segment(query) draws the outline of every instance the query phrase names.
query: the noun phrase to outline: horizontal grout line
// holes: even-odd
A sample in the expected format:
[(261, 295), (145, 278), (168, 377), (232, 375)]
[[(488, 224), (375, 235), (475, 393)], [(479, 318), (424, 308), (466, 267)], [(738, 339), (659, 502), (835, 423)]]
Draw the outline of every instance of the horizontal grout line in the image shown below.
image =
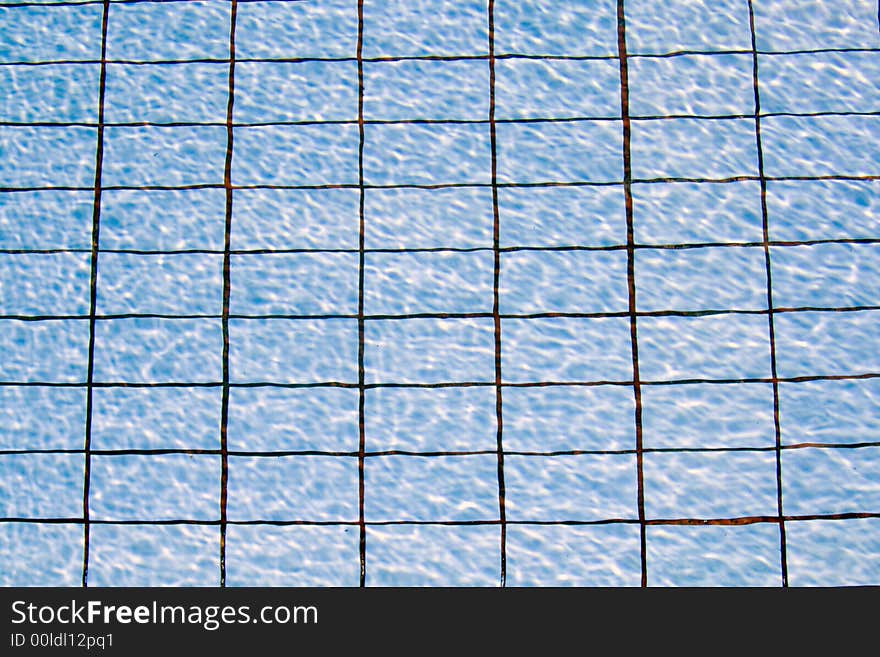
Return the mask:
[[(789, 383), (801, 383), (821, 381), (854, 381), (880, 378), (880, 371), (848, 374), (821, 374), (771, 378), (767, 377), (735, 378), (714, 379), (710, 378), (695, 378), (660, 380), (640, 380), (641, 385), (650, 386), (695, 385), (709, 384), (714, 385)], [(2, 380), (0, 387), (117, 388), (218, 388), (224, 384), (218, 381), (188, 382), (177, 381), (167, 382), (94, 381), (90, 386), (85, 382), (27, 381), (12, 381)], [(357, 382), (326, 381), (305, 383), (291, 383), (259, 381), (255, 382), (229, 382), (229, 388), (268, 388), (291, 389), (333, 388), (360, 389)], [(629, 387), (633, 385), (633, 380), (595, 380), (591, 381), (555, 381), (501, 382), (499, 386), (509, 388), (572, 387), (593, 387), (606, 386)], [(365, 389), (434, 389), (480, 387), (495, 387), (495, 382), (487, 381), (438, 382), (434, 383), (404, 383), (380, 382), (363, 384)]]
[[(426, 319), (449, 320), (472, 319), (488, 319), (494, 317), (491, 311), (477, 312), (434, 312), (399, 314), (367, 314), (362, 316), (356, 313), (310, 314), (243, 314), (239, 313), (219, 314), (182, 314), (140, 313), (60, 315), (40, 315), (12, 314), (0, 315), (1, 321), (45, 322), (52, 321), (82, 321), (89, 320), (106, 321), (138, 319), (189, 320), (218, 320), (224, 317), (235, 320), (288, 320), (292, 321), (325, 320), (352, 320), (361, 318), (365, 321), (400, 321)], [(880, 305), (862, 305), (837, 307), (815, 306), (790, 307), (776, 306), (772, 309), (727, 309), (673, 310), (636, 311), (635, 317), (667, 317), (694, 318), (724, 315), (756, 315), (800, 313), (842, 313), (875, 311), (880, 310)], [(629, 317), (631, 312), (623, 311), (569, 312), (503, 313), (498, 315), (501, 320), (574, 319), (603, 319)]]
[[(94, 456), (156, 456), (171, 455), (220, 456), (225, 452), (220, 449), (192, 448), (170, 448), (89, 449), (88, 453)], [(360, 458), (359, 451), (308, 450), (283, 450), (253, 451), (228, 449), (225, 453), (230, 457), (259, 458), (312, 457)], [(426, 451), (404, 450), (368, 450), (363, 453), (364, 457), (380, 457), (399, 456), (425, 458), (448, 457), (497, 456), (497, 449), (487, 449), (480, 450), (442, 450)], [(538, 457), (601, 456), (633, 455), (638, 452), (634, 449), (602, 450), (578, 449), (544, 451), (532, 450), (515, 450), (505, 449), (503, 453), (507, 456)], [(643, 447), (641, 453), (708, 453), (775, 452), (775, 445), (762, 446), (698, 447)], [(840, 450), (874, 448), (880, 447), (880, 441), (855, 443), (800, 443), (781, 445), (783, 451), (814, 449)], [(82, 455), (88, 452), (83, 449), (0, 449), (0, 456), (29, 455)]]
[[(715, 248), (763, 248), (764, 243), (759, 241), (743, 242), (658, 243), (637, 243), (632, 246), (637, 250), (691, 250)], [(580, 245), (534, 246), (522, 245), (499, 247), (500, 253), (539, 252), (568, 252), (593, 251), (604, 252), (623, 251), (629, 248), (624, 244)], [(231, 249), (229, 253), (236, 256), (265, 255), (317, 254), (358, 254), (360, 250), (352, 248), (255, 248), (251, 249)], [(436, 247), (364, 248), (364, 254), (455, 253), (493, 253), (492, 246), (479, 247)], [(767, 242), (768, 246), (777, 248), (814, 246), (831, 244), (854, 245), (880, 245), (880, 238), (856, 237), (803, 240), (774, 240)], [(154, 250), (111, 248), (98, 249), (99, 254), (137, 255), (142, 256), (206, 255), (224, 255), (224, 250), (203, 248)], [(91, 254), (91, 248), (0, 248), (0, 255)]]
[[(880, 518), (880, 512), (842, 512), (844, 513), (771, 516), (742, 516), (726, 518), (668, 518), (646, 519), (646, 524), (656, 526), (736, 526), (767, 523), (810, 521), (833, 521)], [(611, 518), (591, 520), (513, 520), (508, 518), (505, 524), (531, 526), (584, 526), (618, 524), (640, 524), (639, 518)], [(213, 519), (111, 520), (90, 518), (91, 525), (116, 525), (159, 526), (178, 525), (219, 526), (222, 521)], [(416, 525), (439, 526), (468, 526), (499, 525), (501, 520), (493, 519), (475, 520), (367, 520), (364, 524), (371, 526)], [(225, 524), (243, 526), (259, 525), (270, 526), (356, 526), (360, 524), (358, 520), (230, 520)], [(83, 524), (83, 518), (52, 518), (0, 517), (0, 523), (45, 524)]]

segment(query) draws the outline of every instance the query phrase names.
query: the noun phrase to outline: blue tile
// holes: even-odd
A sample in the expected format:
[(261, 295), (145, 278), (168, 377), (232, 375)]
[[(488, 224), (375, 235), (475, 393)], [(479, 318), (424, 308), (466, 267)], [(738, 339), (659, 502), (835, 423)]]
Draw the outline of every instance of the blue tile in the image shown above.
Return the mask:
[(401, 450), (416, 452), (465, 451), (493, 450), (497, 448), (496, 393), (492, 386), (475, 387), (427, 388), (378, 388), (365, 391), (365, 427), (366, 447), (368, 451)]
[(358, 463), (356, 458), (333, 456), (303, 456), (249, 457), (234, 456), (229, 458), (228, 513), (231, 521), (267, 520), (282, 521), (296, 520), (349, 522), (358, 520)]
[(592, 521), (612, 519), (629, 519), (637, 517), (637, 477), (635, 456), (631, 454), (587, 455), (527, 456), (510, 455), (504, 459), (506, 518), (516, 521)]
[(81, 64), (40, 66), (0, 66), (0, 86), (7, 91), (0, 99), (0, 120), (14, 122), (97, 122), (99, 79), (100, 66)]
[(877, 4), (866, 0), (836, 0), (833, 4), (819, 0), (755, 0), (755, 24), (758, 49), (776, 51), (805, 49), (876, 47), (880, 46), (880, 36), (877, 29)]
[(99, 321), (96, 325), (94, 375), (96, 381), (120, 381), (138, 383), (150, 383), (172, 382), (193, 383), (217, 381), (221, 380), (221, 360), (222, 340), (220, 320), (187, 319), (127, 318)]
[(88, 583), (93, 586), (116, 587), (120, 586), (141, 587), (160, 587), (217, 586), (219, 579), (218, 553), (219, 549), (219, 528), (209, 526), (99, 525), (90, 528)]
[(359, 191), (350, 189), (248, 189), (234, 191), (231, 243), (233, 249), (357, 249), (359, 232)]
[(411, 525), (371, 527), (367, 528), (368, 563), (366, 585), (373, 587), (426, 587), (430, 586), (477, 587), (497, 586), (500, 575), (500, 545), (499, 528), (490, 526), (450, 526)]
[(413, 119), (462, 120), (487, 120), (489, 110), (489, 67), (485, 61), (407, 61), (365, 63), (364, 69), (364, 115), (367, 120), (409, 120)]
[(90, 488), (90, 515), (95, 520), (216, 520), (220, 513), (220, 485), (221, 465), (219, 455), (208, 455), (165, 454), (167, 455), (93, 455), (91, 459)]
[(488, 16), (485, 0), (440, 0), (365, 0), (363, 8), (364, 22), (364, 34), (363, 53), (365, 57), (393, 56), (456, 55), (479, 55), (488, 53)]
[(367, 383), (432, 383), (477, 381), (488, 382), (494, 380), (494, 330), (492, 320), (488, 319), (418, 319), (370, 321), (365, 326), (365, 369)]
[(311, 383), (327, 381), (357, 382), (357, 321), (353, 319), (295, 320), (283, 319), (268, 319), (252, 320), (232, 319), (230, 323), (230, 376), (232, 381), (238, 383), (261, 382), (292, 383)]
[(89, 313), (90, 254), (86, 253), (49, 253), (45, 254), (6, 254), (0, 261), (0, 288), (4, 293), (0, 303), (0, 314), (11, 315), (81, 315)]
[(233, 451), (289, 451), (304, 450), (357, 452), (359, 440), (358, 412), (359, 392), (353, 389), (322, 387), (296, 389), (276, 387), (244, 388), (235, 387), (230, 390), (227, 436), (229, 449)]
[(880, 488), (876, 485), (880, 474), (880, 447), (870, 447), (848, 449), (807, 447), (809, 448), (785, 450), (782, 454), (783, 498), (784, 510), (787, 515), (805, 515), (873, 512), (880, 503)]
[(463, 253), (420, 253), (371, 253), (366, 256), (364, 272), (364, 312), (369, 315), (375, 314), (452, 313), (492, 312), (494, 263), (493, 254), (489, 252)]
[(409, 520), (420, 521), (461, 521), (490, 520), (498, 518), (498, 499), (497, 456), (492, 455), (437, 456), (425, 457), (402, 455), (371, 457), (365, 465), (365, 516), (368, 522)]
[(223, 256), (199, 254), (151, 255), (108, 253), (102, 253), (99, 258), (97, 303), (98, 314), (156, 313), (161, 314), (220, 314), (222, 305), (222, 276)]
[(0, 126), (0, 187), (41, 187), (52, 186), (93, 187), (95, 174), (96, 130), (92, 128), (74, 127), (46, 127)]
[(240, 63), (235, 68), (234, 118), (239, 123), (259, 123), (277, 121), (356, 121), (358, 117), (358, 77), (356, 62), (307, 62)]
[(79, 523), (69, 524), (2, 523), (0, 529), (0, 585), (8, 587), (55, 586), (72, 587), (82, 585), (82, 557), (83, 529)]
[(497, 53), (512, 53), (550, 55), (603, 56), (617, 55), (617, 15), (615, 2), (611, 0), (595, 0), (588, 5), (574, 0), (555, 1), (545, 0), (499, 0), (495, 7), (495, 44)]
[(645, 513), (649, 519), (704, 519), (775, 515), (777, 511), (776, 458), (772, 452), (717, 452), (651, 453), (644, 456)]
[(790, 583), (794, 586), (847, 586), (880, 583), (880, 518), (846, 520), (822, 520), (790, 522), (786, 526), (786, 537)]
[(628, 320), (620, 318), (544, 318), (538, 319), (502, 319), (502, 377), (505, 382), (519, 383), (530, 382), (584, 382), (628, 380), (632, 378), (630, 337)]
[(0, 454), (0, 516), (10, 518), (73, 518), (82, 517), (82, 498), (84, 467), (84, 458), (82, 454)]
[(129, 4), (111, 3), (108, 22), (107, 45), (107, 58), (143, 61), (172, 60), (188, 60), (206, 58), (229, 59), (230, 4), (205, 1), (184, 2), (154, 2)]
[(820, 244), (811, 246), (781, 247), (771, 249), (774, 305), (784, 307), (825, 307), (880, 306), (880, 244)]
[(627, 47), (630, 53), (664, 53), (688, 50), (713, 51), (736, 50), (749, 50), (751, 46), (751, 36), (749, 24), (749, 9), (747, 0), (718, 0), (711, 2), (692, 2), (688, 0), (668, 0), (662, 3), (651, 0), (627, 0), (625, 8)]
[(0, 449), (82, 449), (85, 440), (86, 394), (85, 389), (57, 387), (18, 386), (1, 386), (0, 391)]
[(0, 62), (33, 62), (53, 60), (99, 60), (101, 53), (101, 23), (103, 11), (101, 5), (92, 5), (51, 7), (46, 6), (0, 7)]
[(225, 123), (228, 97), (228, 66), (223, 64), (186, 63), (170, 65), (132, 65), (108, 64), (106, 73), (105, 110), (104, 118), (108, 123), (151, 122), (202, 122)]
[(90, 191), (78, 192), (60, 191), (34, 191), (32, 192), (0, 193), (0, 248), (15, 249), (43, 249), (60, 248), (89, 250), (91, 246), (93, 208), (94, 194)]
[(880, 181), (823, 180), (819, 181), (768, 181), (767, 198), (769, 226), (771, 239), (789, 240), (875, 238), (880, 234)]
[(880, 379), (861, 380), (826, 380), (779, 384), (779, 396), (782, 440), (784, 444), (813, 443), (826, 443), (831, 444), (880, 442), (880, 416), (875, 412), (880, 398)]
[(266, 315), (273, 314), (316, 315), (352, 315), (358, 312), (358, 254), (340, 253), (284, 253), (278, 254), (261, 254), (233, 255), (231, 261), (231, 313), (236, 314)]
[(269, 587), (292, 586), (358, 586), (360, 577), (359, 533), (355, 527), (343, 526), (248, 526), (232, 525), (227, 528), (226, 541), (226, 582), (228, 586), (264, 586)]
[(641, 579), (640, 533), (638, 526), (627, 524), (584, 526), (532, 526), (512, 525), (507, 527), (507, 582), (509, 586), (560, 587), (596, 587), (639, 586)]
[(0, 350), (5, 356), (0, 362), (0, 380), (20, 382), (64, 382), (73, 383), (86, 381), (89, 334), (88, 321), (76, 320), (46, 320), (35, 322), (12, 320), (0, 320)]

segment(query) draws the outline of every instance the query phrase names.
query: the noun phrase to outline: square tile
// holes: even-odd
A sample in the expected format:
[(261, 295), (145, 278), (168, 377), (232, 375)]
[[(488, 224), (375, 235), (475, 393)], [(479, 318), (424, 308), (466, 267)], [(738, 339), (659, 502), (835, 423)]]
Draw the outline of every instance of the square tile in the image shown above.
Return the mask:
[(91, 450), (142, 449), (220, 449), (221, 393), (220, 389), (192, 388), (110, 388), (94, 388), (93, 393), (91, 437)]
[(100, 321), (96, 323), (95, 336), (94, 380), (105, 382), (121, 381), (135, 383), (195, 383), (221, 380), (222, 337), (220, 320), (190, 319), (127, 318)]
[(405, 60), (395, 61), (366, 62), (364, 66), (364, 115), (366, 119), (387, 121), (419, 119), (457, 120), (487, 120), (489, 111), (489, 67), (485, 61), (439, 61)]
[(9, 315), (78, 315), (87, 314), (89, 309), (90, 257), (88, 253), (26, 253), (22, 254), (4, 254), (0, 262), (0, 314)]
[(97, 131), (93, 128), (45, 126), (0, 126), (0, 187), (38, 187), (53, 186), (92, 187), (94, 183)]
[(873, 512), (880, 503), (880, 488), (876, 485), (880, 474), (880, 447), (844, 448), (808, 448), (785, 450), (782, 454), (783, 502), (786, 515), (796, 515), (863, 513)]
[(55, 60), (99, 60), (101, 51), (101, 27), (103, 8), (98, 4), (76, 6), (36, 6), (0, 7), (0, 62), (33, 62)]
[(574, 0), (555, 1), (543, 0), (499, 0), (495, 7), (495, 44), (497, 53), (510, 53), (555, 55), (600, 56), (617, 55), (617, 15), (615, 2), (611, 0), (600, 0), (592, 2), (588, 6)]
[(606, 121), (581, 121), (561, 123), (500, 123), (497, 127), (498, 181), (502, 183), (587, 182), (620, 182), (623, 177), (622, 134), (620, 121), (610, 120)]
[(500, 279), (500, 311), (506, 314), (521, 314), (555, 312), (589, 313), (594, 312), (619, 312), (627, 310), (627, 260), (625, 251), (568, 251), (562, 252), (521, 251), (502, 253)]
[(545, 452), (579, 450), (627, 450), (635, 447), (635, 406), (633, 392), (630, 386), (543, 386), (539, 387), (508, 387), (503, 390), (503, 443), (505, 451)]
[(790, 583), (794, 586), (852, 586), (877, 585), (880, 581), (880, 518), (869, 519), (800, 521), (787, 523), (786, 532)]
[(775, 445), (774, 402), (772, 385), (759, 383), (755, 384), (702, 384), (646, 386), (641, 389), (643, 409), (643, 444), (645, 448), (657, 449), (678, 448), (720, 448), (771, 447)]
[(497, 462), (496, 454), (459, 456), (382, 456), (370, 457), (365, 466), (365, 517), (368, 522), (409, 520), (438, 522), (486, 520), (497, 519), (499, 514)]
[(219, 581), (219, 528), (208, 526), (95, 525), (90, 528), (89, 585), (101, 587), (215, 587)]
[(352, 522), (358, 519), (358, 462), (356, 458), (337, 456), (295, 456), (249, 457), (234, 456), (229, 458), (228, 515), (232, 521), (292, 521), (296, 520)]
[(231, 256), (231, 312), (235, 314), (256, 315), (286, 314), (297, 315), (341, 315), (358, 314), (358, 255), (347, 253), (277, 253), (237, 255)]
[(624, 524), (584, 526), (532, 526), (512, 525), (507, 528), (507, 582), (509, 586), (558, 587), (562, 586), (583, 587), (600, 587), (639, 586), (641, 576), (640, 533), (638, 525)]
[(622, 186), (564, 186), (541, 188), (502, 188), (498, 190), (499, 202), (499, 240), (502, 247), (524, 246), (541, 247), (572, 246), (612, 246), (626, 243), (626, 216)]
[(718, 248), (684, 249), (642, 249), (635, 253), (635, 275), (638, 309), (645, 312), (666, 310), (689, 311), (716, 309), (759, 310), (767, 308), (767, 281), (765, 255), (762, 248)]
[(783, 444), (816, 443), (841, 444), (880, 442), (880, 417), (875, 411), (880, 401), (880, 379), (860, 380), (825, 380), (779, 384), (781, 431)]
[(689, 55), (665, 58), (633, 58), (628, 63), (629, 109), (632, 117), (679, 115), (699, 116), (753, 114), (755, 110), (753, 82), (753, 64), (751, 55), (715, 55)]
[(369, 185), (405, 185), (462, 183), (483, 184), (490, 182), (491, 166), (490, 134), (487, 126), (482, 124), (381, 124), (367, 126), (365, 133), (364, 172), (365, 183)]
[(645, 454), (643, 467), (646, 517), (653, 519), (699, 519), (732, 518), (747, 516), (775, 516), (777, 511), (776, 459), (773, 452), (766, 451), (748, 452), (657, 452)]
[(765, 158), (765, 174), (772, 177), (793, 176), (819, 176), (830, 175), (845, 176), (880, 175), (880, 116), (856, 116), (783, 117), (767, 117), (762, 122), (763, 149)]
[(817, 180), (813, 181), (768, 181), (767, 198), (769, 225), (771, 240), (790, 240), (876, 238), (880, 230), (880, 181)]
[(395, 56), (455, 55), (479, 55), (488, 53), (488, 17), (485, 0), (460, 0), (455, 2), (446, 0), (365, 0), (363, 9), (364, 21), (364, 36), (363, 51), (364, 57)]
[(823, 312), (803, 312), (779, 314), (775, 317), (778, 372), (780, 377), (850, 374), (857, 374), (880, 371), (880, 327), (878, 311), (861, 311), (845, 313)]
[[(290, 125), (236, 128), (235, 135), (232, 176), (233, 183), (237, 185), (293, 185), (358, 184), (358, 130), (356, 125)], [(219, 160), (220, 167), (224, 161), (222, 156)]]
[[(107, 58), (147, 61), (204, 59), (202, 58), (228, 59), (230, 38), (230, 6), (226, 3), (219, 3), (207, 1), (190, 1), (181, 3), (176, 2), (142, 3), (111, 3), (108, 22), (107, 47)], [(97, 34), (102, 33), (98, 27)]]
[(230, 379), (236, 383), (268, 382), (281, 383), (313, 383), (327, 381), (357, 382), (357, 362), (358, 332), (357, 321), (352, 319), (234, 319), (229, 321), (230, 339)]
[(365, 396), (365, 430), (367, 451), (397, 450), (417, 452), (495, 450), (497, 446), (496, 390), (489, 386), (472, 387), (427, 388), (377, 388), (367, 390)]
[(223, 251), (225, 223), (225, 193), (223, 189), (190, 189), (186, 190), (103, 190), (101, 195), (100, 242), (101, 249), (170, 250), (203, 249)]
[(820, 0), (772, 0), (755, 0), (755, 24), (758, 49), (771, 51), (804, 49), (876, 47), (880, 46), (880, 37), (877, 30), (877, 6), (869, 0), (839, 0), (831, 5)]
[(69, 587), (80, 586), (82, 574), (82, 550), (83, 534), (82, 525), (76, 524), (2, 523), (0, 527), (0, 585), (7, 587), (29, 587), (46, 586)]
[(499, 528), (490, 526), (452, 526), (407, 525), (369, 527), (367, 531), (367, 559), (366, 586), (386, 587), (482, 587), (497, 586), (500, 578), (500, 543)]
[(766, 587), (779, 586), (782, 580), (780, 563), (779, 528), (774, 522), (740, 526), (653, 526), (648, 528), (647, 548), (648, 586), (699, 587)]
[(768, 55), (759, 57), (761, 105), (763, 112), (876, 112), (880, 106), (880, 52), (823, 53), (808, 53), (785, 55)]
[(638, 322), (639, 361), (641, 378), (647, 381), (672, 381), (680, 379), (741, 379), (770, 377), (770, 363), (769, 328), (767, 318), (759, 315), (737, 315), (725, 314), (705, 317), (641, 317)]
[(543, 318), (539, 319), (502, 319), (502, 376), (504, 381), (512, 383), (539, 382), (575, 382), (626, 381), (632, 379), (632, 363), (629, 321), (623, 318)]
[(486, 188), (464, 188), (420, 189), (368, 189), (365, 193), (365, 245), (367, 249), (384, 248), (491, 248), (493, 240), (493, 203), (491, 190)]
[(348, 0), (326, 0), (319, 3), (279, 1), (241, 3), (238, 9), (236, 28), (236, 54), (238, 58), (308, 58), (355, 57), (358, 27), (357, 7)]
[[(107, 123), (154, 122), (200, 122), (225, 123), (228, 98), (228, 64), (184, 63), (169, 65), (141, 65), (107, 64), (104, 109)], [(238, 82), (236, 78), (236, 97), (238, 94)]]
[(711, 3), (700, 3), (687, 0), (675, 0), (659, 3), (654, 0), (627, 0), (625, 13), (627, 45), (630, 53), (655, 53), (659, 54), (687, 50), (713, 51), (751, 50), (751, 36), (749, 22), (749, 10), (747, 0), (721, 0)]
[[(646, 180), (669, 177), (703, 179), (722, 179), (758, 175), (756, 140), (754, 119), (708, 119), (676, 118), (665, 120), (634, 120), (632, 126), (632, 173), (634, 178)], [(766, 139), (764, 153), (768, 152)]]
[(357, 527), (343, 526), (246, 526), (232, 525), (227, 528), (226, 548), (227, 586), (290, 587), (354, 587), (359, 585), (359, 533)]
[(774, 304), (779, 307), (821, 307), (876, 306), (880, 304), (880, 244), (832, 244), (806, 246), (780, 247), (771, 249), (773, 280), (773, 294)]
[(225, 128), (217, 126), (196, 126), (192, 127), (106, 127), (104, 134), (104, 149), (102, 175), (103, 184), (107, 186), (142, 186), (151, 185), (178, 186), (200, 184), (222, 184), (227, 138)]
[(0, 193), (0, 249), (91, 249), (93, 206), (93, 192), (43, 191)]
[(228, 448), (233, 451), (250, 452), (292, 451), (303, 450), (357, 452), (359, 443), (358, 390), (332, 387), (300, 388), (263, 387), (257, 388), (235, 387), (230, 390), (228, 426)]
[(0, 86), (7, 90), (0, 100), (0, 120), (12, 122), (97, 122), (99, 78), (100, 66), (83, 64), (65, 64), (67, 65), (21, 66), (0, 66)]
[(367, 383), (433, 383), (456, 382), (494, 382), (494, 326), (491, 318), (481, 319), (417, 319), (368, 321), (365, 328), (365, 367)]
[(635, 456), (631, 454), (597, 455), (585, 455), (543, 456), (527, 456), (509, 455), (504, 459), (505, 499), (508, 520), (517, 521), (594, 521), (612, 519), (629, 519), (637, 517), (637, 474)]
[(511, 59), (497, 61), (495, 65), (496, 75), (495, 94), (497, 119), (600, 117), (619, 118), (621, 114), (619, 65), (616, 60), (552, 60)]
[(492, 312), (494, 263), (493, 253), (487, 252), (464, 253), (371, 253), (366, 255), (364, 270), (364, 308), (367, 315), (380, 314), (449, 313)]
[(350, 249), (357, 250), (359, 241), (359, 191), (355, 189), (246, 189), (234, 191), (231, 243), (233, 249)]
[(153, 313), (162, 314), (221, 314), (223, 283), (222, 277), (223, 256), (200, 254), (149, 255), (114, 253), (102, 253), (99, 258), (97, 303), (97, 313), (103, 314)]
[(88, 321), (74, 320), (44, 320), (33, 322), (14, 320), (0, 320), (0, 350), (5, 356), (0, 362), (0, 380), (18, 382), (65, 382), (69, 383), (84, 382), (87, 376), (89, 329)]
[(651, 184), (634, 184), (632, 188), (634, 236), (637, 244), (660, 244), (665, 245), (732, 242), (762, 242), (763, 236), (760, 185), (757, 181), (740, 181), (723, 184), (682, 182)]
[(18, 386), (0, 386), (0, 449), (82, 449), (84, 444), (86, 395), (85, 389), (57, 387)]
[(221, 464), (219, 455), (166, 454), (162, 455), (93, 455), (91, 459), (90, 488), (90, 515), (95, 520), (132, 520), (145, 521), (168, 520), (217, 520), (220, 514), (220, 490)]
[(277, 121), (358, 121), (358, 75), (356, 63), (347, 61), (306, 61), (302, 62), (243, 62), (236, 65), (234, 116), (236, 121), (242, 123), (259, 123)]
[(83, 454), (8, 454), (0, 455), (0, 517), (13, 518), (81, 518), (83, 513), (82, 503), (83, 495), (84, 460)]

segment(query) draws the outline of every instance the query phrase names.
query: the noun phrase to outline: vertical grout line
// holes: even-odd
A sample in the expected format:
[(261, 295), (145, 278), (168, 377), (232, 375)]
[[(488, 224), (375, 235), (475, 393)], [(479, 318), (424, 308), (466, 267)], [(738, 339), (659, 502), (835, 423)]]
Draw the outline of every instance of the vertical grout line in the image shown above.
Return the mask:
[(222, 380), (220, 434), (221, 473), (220, 488), (220, 526), (219, 567), (220, 587), (226, 587), (226, 551), (228, 472), (228, 424), (230, 383), (229, 368), (229, 325), (231, 282), (230, 269), (231, 233), (233, 210), (232, 166), (234, 139), (233, 114), (234, 110), (235, 56), (235, 35), (237, 15), (237, 0), (232, 0), (230, 14), (228, 91), (226, 118), (227, 143), (224, 168), (225, 218), (223, 264), (222, 317)]
[(500, 310), (500, 218), (497, 173), (497, 150), (495, 84), (496, 80), (495, 59), (495, 37), (494, 0), (489, 0), (488, 5), (489, 90), (489, 120), (491, 155), (491, 182), (493, 213), (493, 254), (494, 258), (493, 279), (494, 362), (494, 381), (496, 396), (496, 444), (500, 537), (500, 587), (506, 587), (507, 565), (507, 541), (506, 496), (504, 469), (503, 421), (502, 371), (501, 344), (502, 340)]
[(772, 273), (769, 234), (769, 221), (766, 195), (767, 189), (767, 182), (764, 171), (764, 159), (762, 142), (758, 60), (754, 11), (752, 0), (748, 0), (749, 21), (752, 53), (755, 132), (760, 189), (763, 241), (766, 277), (766, 292), (772, 390), (773, 390), (773, 410), (775, 441), (777, 514), (780, 538), (780, 566), (782, 587), (788, 587), (787, 550), (786, 535), (783, 508), (783, 495), (781, 451), (781, 432), (779, 394), (775, 332), (775, 316), (772, 289)]
[(90, 267), (89, 335), (87, 369), (84, 452), (83, 498), (82, 504), (83, 514), (83, 545), (82, 586), (87, 588), (90, 551), (90, 494), (91, 442), (93, 407), (94, 365), (96, 321), (98, 263), (100, 236), (100, 223), (102, 192), (102, 178), (104, 139), (104, 115), (106, 72), (106, 60), (109, 8), (110, 0), (104, 0), (102, 13), (101, 36), (101, 58), (99, 77), (98, 120), (96, 147)]
[(628, 55), (627, 50), (624, 0), (617, 0), (618, 48), (620, 75), (623, 163), (624, 173), (623, 186), (625, 202), (627, 240), (626, 244), (627, 260), (628, 308), (631, 342), (633, 381), (637, 482), (637, 503), (640, 535), (641, 587), (647, 587), (647, 573), (646, 525), (644, 497), (642, 400), (639, 359), (636, 300), (634, 220), (633, 211), (631, 149), (631, 125), (629, 113)]
[(357, 0), (358, 23), (356, 53), (358, 76), (358, 121), (359, 135), (358, 158), (359, 216), (358, 316), (358, 389), (359, 393), (358, 408), (359, 441), (358, 446), (358, 514), (359, 536), (359, 561), (360, 565), (359, 586), (366, 587), (366, 538), (365, 505), (365, 375), (364, 361), (365, 339), (364, 302), (365, 231), (364, 146), (365, 142), (363, 44), (364, 22), (363, 0)]

